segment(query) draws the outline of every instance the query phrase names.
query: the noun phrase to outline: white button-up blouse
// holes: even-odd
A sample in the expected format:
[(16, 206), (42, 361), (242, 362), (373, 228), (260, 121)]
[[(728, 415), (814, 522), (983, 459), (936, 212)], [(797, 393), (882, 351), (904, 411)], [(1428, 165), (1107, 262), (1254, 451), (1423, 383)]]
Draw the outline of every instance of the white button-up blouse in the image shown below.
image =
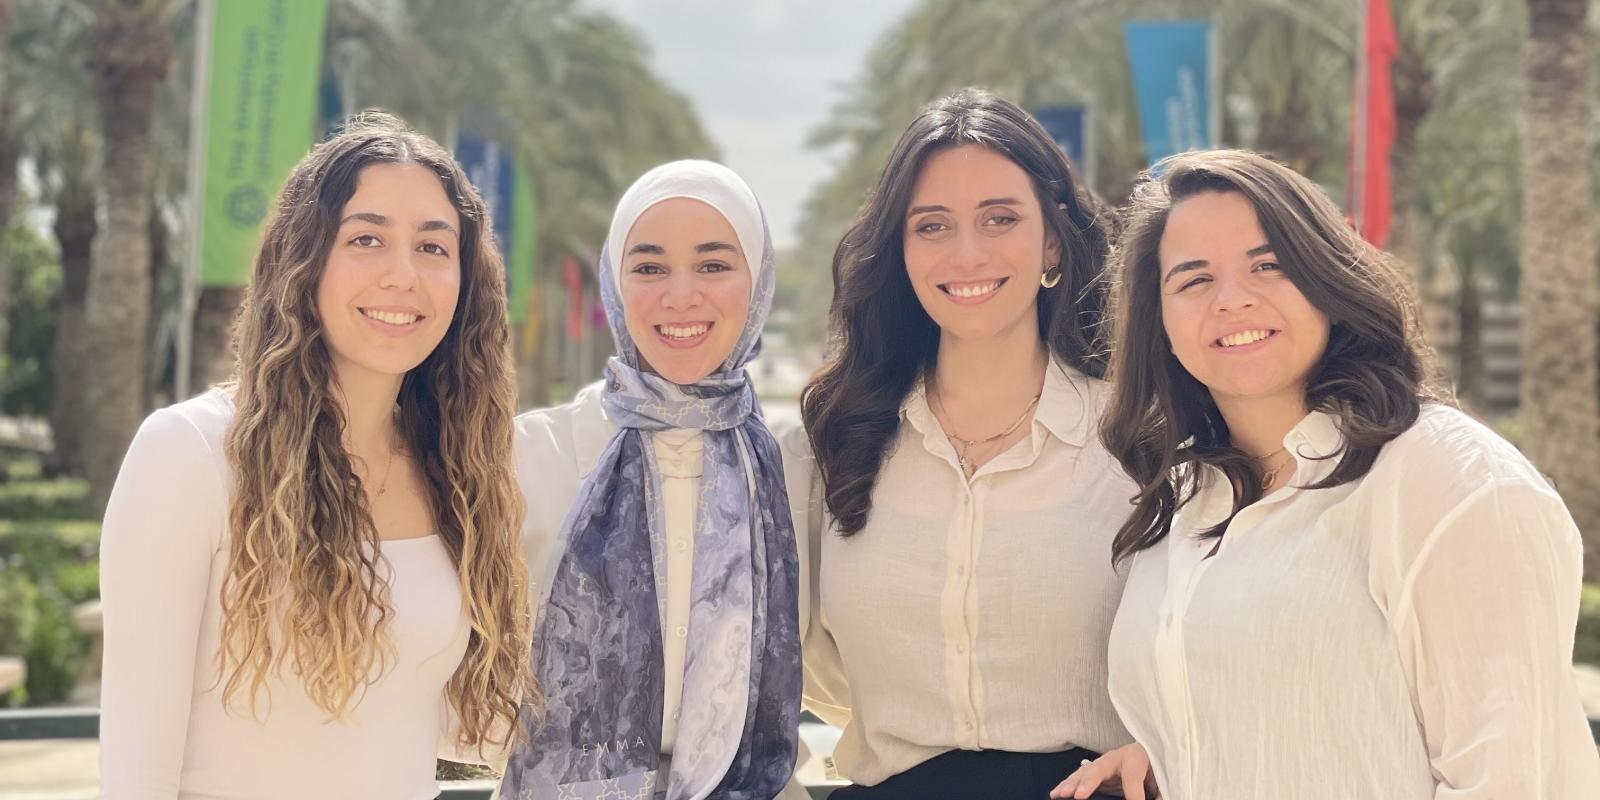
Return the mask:
[(944, 752), (959, 748), (1043, 752), (1082, 747), (1102, 751), (1131, 741), (1106, 694), (1106, 646), (1123, 581), (1111, 566), (1111, 540), (1128, 513), (1134, 487), (1098, 441), (1096, 425), (1105, 384), (1059, 365), (1051, 365), (1028, 437), (984, 465), (967, 481), (919, 385), (902, 404), (901, 425), (877, 478), (868, 525), (853, 537), (841, 537), (826, 518), (812, 455), (803, 431), (793, 429), (781, 436), (797, 533), (805, 544), (810, 610), (804, 649), (807, 709), (844, 730), (833, 755), (839, 771), (857, 783), (873, 785)]
[(1343, 441), (1331, 416), (1313, 412), (1283, 439), (1298, 465), (1291, 483), (1238, 513), (1220, 543), (1196, 537), (1231, 511), (1231, 488), (1213, 467), (1198, 495), (1180, 510), (1166, 539), (1134, 556), (1111, 638), (1110, 685), (1117, 710), (1147, 752), (1168, 800), (1370, 798), (1389, 800), (1586, 800), (1600, 797), (1600, 761), (1577, 695), (1571, 660), (1581, 577), (1581, 539), (1558, 495), (1513, 447), (1454, 408), (1429, 404), (1412, 427), (1384, 447), (1366, 477), (1335, 488), (1302, 489), (1332, 472)]

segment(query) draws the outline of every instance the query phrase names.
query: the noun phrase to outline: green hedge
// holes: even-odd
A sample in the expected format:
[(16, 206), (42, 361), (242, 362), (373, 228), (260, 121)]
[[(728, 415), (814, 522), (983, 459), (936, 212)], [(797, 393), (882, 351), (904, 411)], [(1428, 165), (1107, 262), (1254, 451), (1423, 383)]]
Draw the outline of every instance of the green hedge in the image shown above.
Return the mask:
[(75, 606), (98, 597), (98, 543), (100, 526), (88, 502), (83, 481), (71, 479), (45, 480), (39, 475), (37, 457), (12, 451), (0, 453), (0, 466), (11, 479), (0, 484), (0, 655), (23, 657), (28, 670), (25, 684), (0, 697), (0, 706), (43, 705), (67, 700), (81, 675), (89, 647), (89, 637), (78, 630), (72, 617)]
[(1574, 661), (1587, 664), (1600, 665), (1600, 584), (1586, 584), (1583, 591), (1574, 649)]

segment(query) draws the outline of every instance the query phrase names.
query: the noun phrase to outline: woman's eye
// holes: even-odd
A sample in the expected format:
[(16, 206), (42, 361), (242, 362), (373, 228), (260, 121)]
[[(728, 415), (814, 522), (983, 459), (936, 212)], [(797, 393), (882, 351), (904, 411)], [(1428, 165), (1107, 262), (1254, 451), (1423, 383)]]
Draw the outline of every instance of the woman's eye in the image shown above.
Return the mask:
[(1265, 270), (1280, 271), (1281, 267), (1276, 262), (1272, 262), (1263, 262), (1255, 267), (1258, 270)]
[(986, 223), (995, 226), (1007, 226), (1016, 222), (1018, 218), (1015, 216), (1007, 214), (996, 214), (987, 219)]
[(635, 266), (632, 271), (636, 274), (645, 275), (655, 275), (664, 274), (665, 271), (658, 265), (651, 263), (646, 263)]
[(924, 235), (941, 232), (950, 229), (945, 223), (934, 221), (930, 221), (921, 223), (914, 228), (916, 232)]
[(377, 237), (371, 234), (362, 234), (352, 238), (348, 243), (355, 246), (364, 248), (375, 247), (381, 244)]
[(438, 244), (429, 242), (431, 243), (425, 243), (420, 247), (423, 251), (432, 255), (445, 256), (449, 255), (445, 248)]
[(1209, 277), (1205, 276), (1197, 276), (1183, 283), (1178, 289), (1180, 293), (1192, 287), (1202, 283), (1209, 282)]
[(703, 272), (722, 272), (730, 270), (730, 266), (722, 262), (717, 262), (713, 261), (701, 265), (700, 270)]

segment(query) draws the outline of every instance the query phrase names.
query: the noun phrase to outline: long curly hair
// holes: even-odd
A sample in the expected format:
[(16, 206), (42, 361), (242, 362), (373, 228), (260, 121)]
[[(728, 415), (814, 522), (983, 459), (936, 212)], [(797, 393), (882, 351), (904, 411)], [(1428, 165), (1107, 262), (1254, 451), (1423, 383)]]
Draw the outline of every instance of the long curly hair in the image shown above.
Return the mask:
[(801, 393), (801, 411), (824, 485), (825, 502), (843, 536), (853, 536), (866, 526), (877, 476), (899, 426), (899, 408), (918, 380), (932, 370), (938, 350), (939, 329), (913, 292), (904, 261), (905, 214), (923, 163), (936, 152), (969, 144), (987, 147), (1008, 158), (1029, 175), (1048, 230), (1062, 246), (1060, 285), (1038, 291), (1038, 331), (1054, 359), (1094, 378), (1105, 373), (1105, 352), (1099, 335), (1105, 295), (1103, 275), (1114, 219), (1076, 176), (1063, 151), (1032, 116), (1009, 101), (982, 90), (970, 88), (931, 103), (910, 123), (836, 250), (833, 261), (834, 294), (830, 311), (833, 338), (829, 359)]
[(1233, 486), (1233, 513), (1202, 536), (1220, 537), (1236, 512), (1262, 498), (1262, 469), (1258, 461), (1232, 445), (1229, 428), (1208, 391), (1173, 355), (1161, 316), (1159, 245), (1173, 206), (1203, 193), (1236, 193), (1249, 201), (1286, 277), (1332, 323), (1327, 346), (1307, 379), (1305, 406), (1334, 416), (1346, 443), (1332, 472), (1309, 489), (1333, 487), (1360, 479), (1369, 471), (1383, 446), (1415, 423), (1424, 402), (1454, 403), (1422, 334), (1414, 292), (1397, 262), (1356, 235), (1335, 205), (1315, 183), (1267, 157), (1237, 149), (1181, 153), (1152, 167), (1135, 189), (1125, 213), (1123, 233), (1112, 259), (1111, 401), (1100, 426), (1103, 443), (1140, 488), (1132, 500), (1134, 510), (1113, 541), (1114, 561), (1155, 545), (1168, 534), (1175, 512), (1196, 494), (1202, 465), (1216, 466)]
[(368, 112), (310, 152), (291, 174), (267, 225), (234, 333), (236, 414), (227, 432), (225, 450), (234, 480), (229, 516), (229, 559), (223, 591), (222, 643), (217, 665), (226, 704), (245, 693), (253, 716), (271, 675), (286, 665), (303, 684), (308, 697), (334, 720), (344, 718), (391, 663), (394, 646), (387, 633), (393, 614), (369, 505), (340, 437), (346, 423), (335, 393), (333, 364), (318, 314), (317, 291), (340, 221), (363, 169), (374, 164), (419, 164), (436, 174), (460, 216), (460, 290), (456, 313), (439, 346), (401, 381), (397, 417), (399, 431), (423, 474), (436, 529), (456, 569), (471, 630), (465, 655), (445, 691), (461, 723), (461, 746), (502, 745), (513, 730), (520, 702), (539, 700), (528, 671), (529, 609), (518, 535), (524, 510), (512, 463), (514, 397), (504, 277), (484, 203), (454, 159), (436, 143), (390, 115)]

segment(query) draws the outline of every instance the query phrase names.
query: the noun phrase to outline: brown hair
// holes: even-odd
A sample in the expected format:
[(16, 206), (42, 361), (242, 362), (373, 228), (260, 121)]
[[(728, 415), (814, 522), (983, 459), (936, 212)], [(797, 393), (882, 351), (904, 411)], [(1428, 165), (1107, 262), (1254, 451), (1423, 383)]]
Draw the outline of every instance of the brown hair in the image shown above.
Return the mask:
[(1103, 272), (1107, 248), (1107, 222), (1098, 203), (1077, 180), (1062, 150), (1027, 111), (982, 90), (968, 89), (928, 105), (902, 135), (870, 194), (836, 249), (833, 264), (834, 294), (830, 314), (834, 338), (830, 359), (802, 392), (801, 411), (824, 485), (825, 501), (842, 535), (853, 535), (865, 526), (871, 506), (871, 493), (891, 439), (899, 427), (899, 408), (919, 377), (933, 367), (940, 331), (913, 292), (904, 261), (905, 216), (921, 166), (934, 152), (971, 143), (989, 148), (1015, 162), (1030, 177), (1049, 234), (1061, 243), (1060, 285), (1038, 292), (1038, 332), (1055, 359), (1092, 377), (1104, 374), (1104, 351), (1097, 334), (1104, 301)]
[(334, 372), (318, 315), (316, 292), (346, 205), (364, 168), (375, 164), (418, 163), (437, 176), (460, 216), (461, 287), (455, 315), (439, 346), (403, 378), (398, 401), (398, 427), (424, 478), (436, 528), (456, 568), (471, 630), (465, 656), (445, 690), (467, 747), (500, 742), (494, 734), (517, 730), (516, 717), (528, 685), (528, 590), (518, 541), (523, 509), (511, 458), (514, 403), (503, 269), (483, 202), (455, 161), (439, 145), (388, 114), (367, 113), (310, 152), (293, 171), (267, 224), (235, 332), (237, 410), (224, 445), (234, 475), (219, 673), (226, 675), (225, 702), (246, 689), (253, 714), (269, 673), (287, 664), (314, 703), (333, 719), (342, 718), (386, 669), (392, 652), (388, 587), (378, 572), (377, 536), (362, 487), (340, 438), (346, 421), (334, 394)]
[[(1105, 445), (1139, 487), (1131, 517), (1118, 532), (1113, 547), (1116, 561), (1155, 544), (1168, 534), (1175, 511), (1194, 495), (1202, 465), (1218, 467), (1233, 486), (1233, 513), (1261, 498), (1263, 473), (1255, 460), (1232, 445), (1227, 425), (1205, 386), (1192, 377), (1174, 356), (1162, 322), (1159, 281), (1159, 245), (1173, 205), (1203, 192), (1237, 193), (1250, 202), (1285, 275), (1332, 324), (1327, 346), (1306, 382), (1306, 407), (1333, 415), (1345, 441), (1334, 471), (1309, 489), (1334, 487), (1365, 476), (1382, 446), (1415, 423), (1423, 400), (1449, 401), (1447, 394), (1433, 387), (1433, 358), (1422, 340), (1413, 290), (1394, 260), (1359, 238), (1329, 198), (1310, 180), (1262, 155), (1232, 149), (1181, 154), (1158, 163), (1140, 180), (1125, 213), (1123, 233), (1112, 259), (1111, 401), (1100, 430)], [(1205, 532), (1208, 537), (1221, 536), (1227, 521)]]

